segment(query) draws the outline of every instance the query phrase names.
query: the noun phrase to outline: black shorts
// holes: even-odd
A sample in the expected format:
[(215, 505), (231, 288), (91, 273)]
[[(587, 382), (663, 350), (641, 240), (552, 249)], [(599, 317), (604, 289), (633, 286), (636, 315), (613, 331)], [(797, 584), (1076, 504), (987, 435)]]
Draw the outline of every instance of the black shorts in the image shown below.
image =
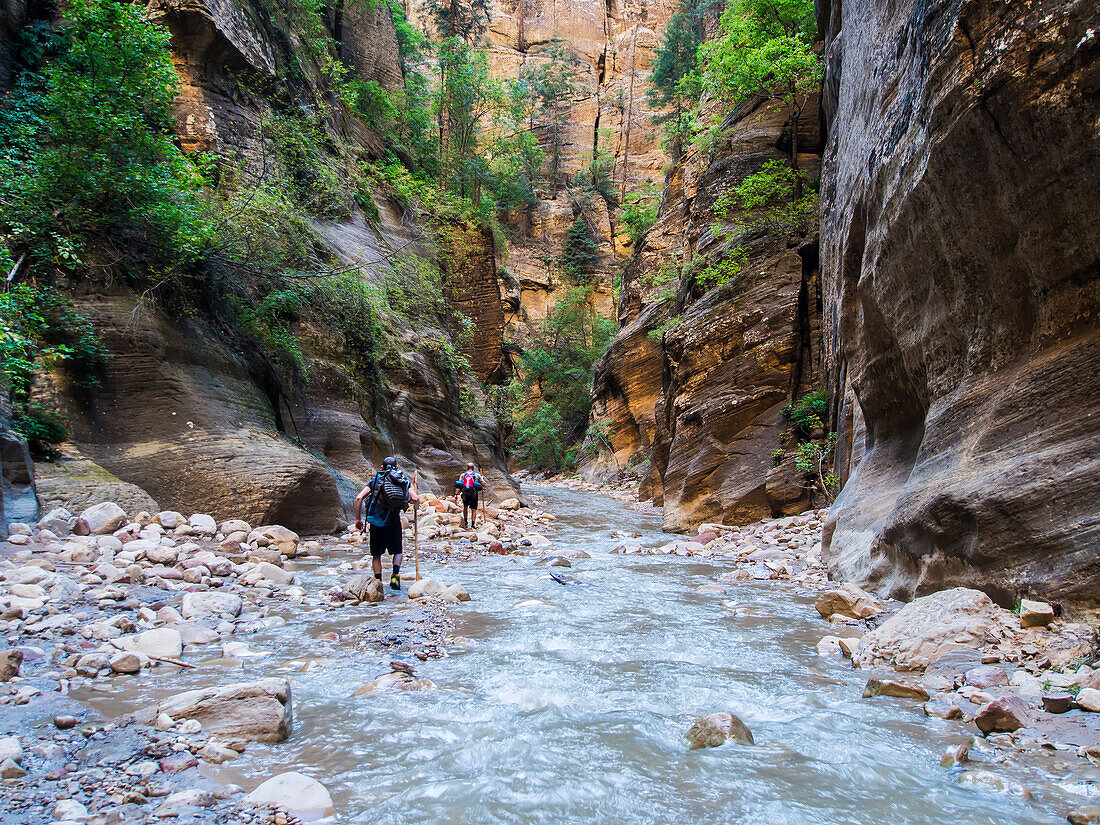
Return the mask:
[(474, 490), (475, 491), (462, 491), (462, 498), (464, 506), (476, 509), (478, 507), (479, 499), (478, 491)]
[(403, 535), (399, 511), (394, 510), (391, 514), (386, 524), (380, 527), (370, 524), (369, 535), (369, 542), (370, 554), (375, 557), (380, 557), (385, 551), (393, 555), (402, 553)]

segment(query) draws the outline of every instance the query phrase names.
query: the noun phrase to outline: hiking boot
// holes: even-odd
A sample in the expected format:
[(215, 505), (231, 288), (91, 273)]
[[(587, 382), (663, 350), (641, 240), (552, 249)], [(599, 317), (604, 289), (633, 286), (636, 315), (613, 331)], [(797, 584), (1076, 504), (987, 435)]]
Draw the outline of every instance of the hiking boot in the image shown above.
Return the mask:
[(400, 578), (396, 575), (392, 575), (390, 579), (390, 588), (393, 590), (398, 591), (401, 589)]

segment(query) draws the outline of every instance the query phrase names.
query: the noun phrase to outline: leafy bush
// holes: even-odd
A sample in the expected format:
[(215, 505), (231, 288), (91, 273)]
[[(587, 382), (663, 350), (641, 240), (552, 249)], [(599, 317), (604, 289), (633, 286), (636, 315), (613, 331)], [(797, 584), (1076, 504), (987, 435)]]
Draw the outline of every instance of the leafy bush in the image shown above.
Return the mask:
[(68, 437), (68, 430), (60, 415), (38, 404), (17, 404), (13, 409), (13, 429), (25, 438), (32, 455), (38, 458), (51, 458), (57, 455), (56, 445), (65, 441)]
[(177, 272), (196, 260), (206, 248), (208, 234), (195, 203), (195, 192), (204, 181), (199, 169), (177, 147), (171, 137), (172, 108), (179, 84), (169, 54), (167, 28), (145, 21), (141, 6), (118, 0), (72, 0), (66, 6), (63, 25), (54, 33), (43, 27), (32, 27), (22, 47), (19, 80), (0, 111), (0, 184), (0, 231), (13, 251), (29, 254), (31, 261), (66, 270), (78, 265), (92, 239), (108, 247), (110, 258), (134, 257), (153, 269)]
[(826, 390), (822, 388), (806, 394), (795, 403), (786, 405), (782, 409), (782, 414), (799, 437), (805, 439), (810, 437), (814, 429), (824, 427), (824, 421), (827, 415), (827, 406), (828, 402)]
[(742, 207), (752, 215), (753, 226), (784, 232), (806, 232), (817, 219), (818, 207), (818, 194), (813, 191), (806, 191), (804, 172), (792, 168), (786, 161), (772, 160), (765, 163), (759, 172), (746, 177), (734, 192)]
[(571, 467), (575, 458), (575, 451), (567, 448), (563, 434), (564, 424), (560, 412), (553, 406), (545, 402), (540, 402), (532, 410), (521, 415), (515, 422), (514, 448), (521, 460), (533, 467), (553, 471), (560, 471)]
[(621, 218), (626, 227), (632, 246), (636, 249), (641, 237), (657, 222), (659, 203), (652, 197), (647, 198), (645, 194), (632, 194), (627, 196)]
[(800, 469), (817, 477), (815, 483), (829, 502), (834, 500), (840, 487), (839, 477), (833, 471), (826, 471), (826, 467), (832, 459), (835, 449), (837, 433), (832, 431), (823, 443), (805, 442), (800, 444), (795, 456), (796, 466)]

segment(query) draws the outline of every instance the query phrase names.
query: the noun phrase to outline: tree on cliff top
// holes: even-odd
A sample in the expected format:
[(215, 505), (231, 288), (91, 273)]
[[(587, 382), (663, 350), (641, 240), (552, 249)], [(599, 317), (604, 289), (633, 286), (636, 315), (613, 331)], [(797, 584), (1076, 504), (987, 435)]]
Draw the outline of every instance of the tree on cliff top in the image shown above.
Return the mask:
[(485, 33), (488, 23), (491, 6), (490, 0), (424, 0), (423, 6), (437, 36), (441, 41), (453, 38), (460, 38), (468, 44), (473, 44)]
[[(800, 119), (810, 94), (822, 75), (821, 58), (811, 50), (815, 30), (813, 0), (738, 0), (727, 7), (720, 20), (718, 39), (702, 45), (699, 52), (705, 63), (703, 87), (734, 106), (754, 96), (780, 101), (787, 106), (789, 127), (792, 138), (791, 159), (793, 168), (798, 169), (798, 131)], [(795, 196), (801, 198), (801, 183)]]
[(694, 119), (693, 107), (698, 98), (698, 76), (694, 73), (698, 65), (698, 51), (705, 38), (707, 21), (716, 13), (721, 0), (684, 0), (667, 25), (657, 50), (648, 83), (647, 98), (651, 108), (660, 109), (671, 106), (671, 111), (656, 115), (654, 121), (665, 125), (666, 149), (675, 160), (680, 157), (687, 134)]

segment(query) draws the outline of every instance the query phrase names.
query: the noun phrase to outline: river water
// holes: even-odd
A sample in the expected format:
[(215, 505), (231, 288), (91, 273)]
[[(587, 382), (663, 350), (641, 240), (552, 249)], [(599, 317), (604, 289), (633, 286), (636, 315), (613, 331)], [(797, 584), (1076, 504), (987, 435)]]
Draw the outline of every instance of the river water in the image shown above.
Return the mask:
[[(1057, 823), (1051, 803), (961, 785), (938, 761), (945, 747), (969, 739), (959, 723), (926, 718), (900, 699), (861, 700), (865, 677), (840, 658), (817, 656), (814, 645), (828, 631), (812, 608), (813, 595), (775, 581), (728, 584), (728, 597), (694, 592), (722, 568), (680, 557), (611, 555), (615, 530), (640, 531), (642, 545), (664, 543), (659, 521), (606, 498), (557, 489), (536, 490), (542, 506), (558, 515), (555, 547), (579, 547), (592, 555), (565, 571), (580, 583), (563, 587), (529, 557), (488, 557), (422, 572), (466, 585), (476, 601), (452, 608), (459, 641), (448, 658), (412, 663), (439, 689), (351, 698), (357, 688), (389, 669), (385, 654), (311, 641), (320, 631), (376, 608), (298, 614), (284, 627), (248, 640), (277, 654), (219, 676), (221, 681), (285, 674), (293, 682), (295, 729), (290, 741), (276, 746), (250, 745), (243, 758), (209, 770), (249, 788), (279, 770), (299, 770), (320, 780), (332, 792), (341, 823), (467, 825), (498, 823), (739, 823), (846, 825), (946, 823)], [(718, 711), (734, 712), (750, 726), (757, 744), (690, 751), (683, 736), (696, 717)], [(309, 562), (298, 565), (307, 589), (331, 587), (338, 578), (309, 574)], [(726, 597), (750, 608), (750, 615), (736, 617), (720, 603)], [(167, 688), (144, 681), (139, 694)], [(533, 598), (551, 604), (516, 607)]]

